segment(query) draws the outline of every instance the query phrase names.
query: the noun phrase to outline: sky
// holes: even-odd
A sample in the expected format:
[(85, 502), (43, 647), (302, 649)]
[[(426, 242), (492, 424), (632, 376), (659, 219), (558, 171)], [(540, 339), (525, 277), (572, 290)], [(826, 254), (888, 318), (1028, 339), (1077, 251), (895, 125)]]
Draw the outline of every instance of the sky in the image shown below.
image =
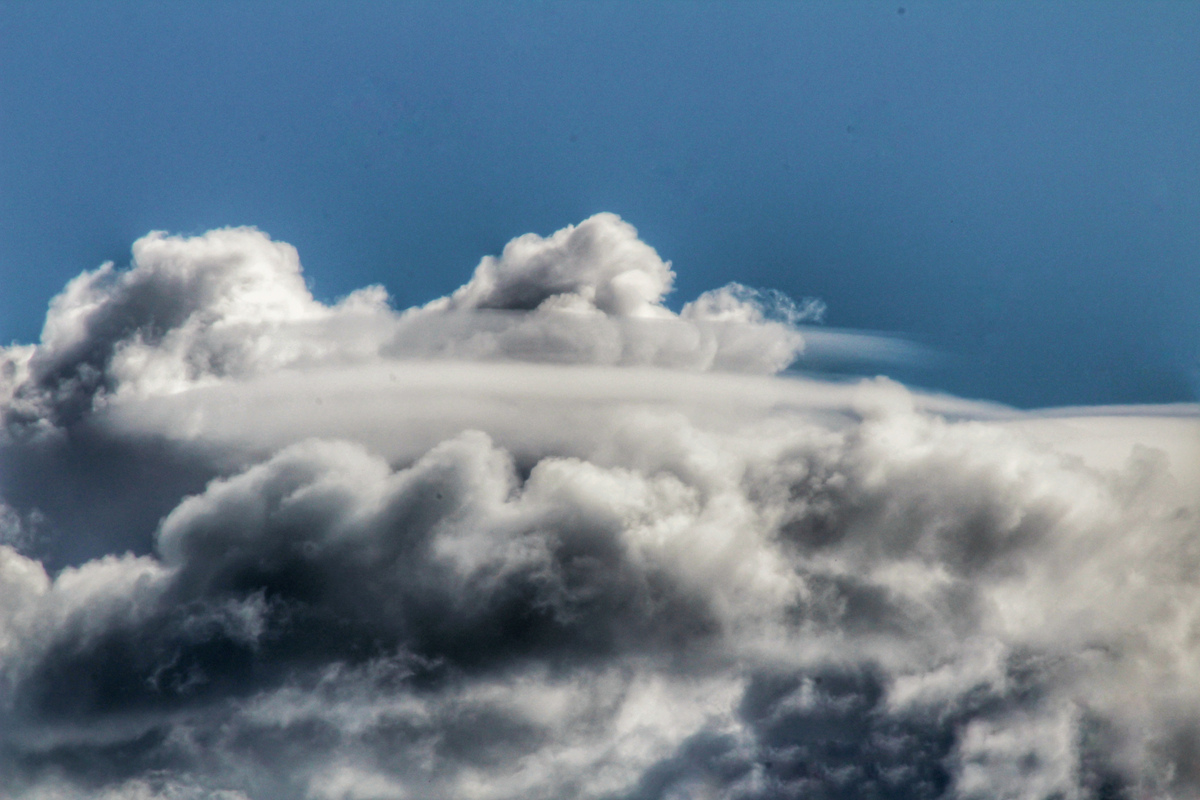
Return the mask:
[(0, 800), (777, 800), (1123, 800), (1200, 798), (1200, 416), (1196, 380), (1196, 6), (1023, 4), (0, 4), (0, 527)]
[(428, 301), (457, 287), (479, 260), (522, 232), (549, 233), (604, 210), (627, 218), (679, 271), (674, 307), (730, 280), (826, 302), (828, 326), (902, 334), (941, 355), (918, 370), (882, 369), (927, 387), (1023, 406), (1186, 401), (1194, 397), (1199, 345), (1200, 102), (1200, 10), (1192, 3), (939, 3), (69, 3), (8, 1), (0, 10), (0, 341), (36, 342), (48, 300), (72, 277), (107, 260), (127, 266), (132, 241), (152, 230), (194, 234), (220, 226), (252, 225), (298, 248), (312, 289), (327, 301), (374, 282), (386, 286), (400, 308)]

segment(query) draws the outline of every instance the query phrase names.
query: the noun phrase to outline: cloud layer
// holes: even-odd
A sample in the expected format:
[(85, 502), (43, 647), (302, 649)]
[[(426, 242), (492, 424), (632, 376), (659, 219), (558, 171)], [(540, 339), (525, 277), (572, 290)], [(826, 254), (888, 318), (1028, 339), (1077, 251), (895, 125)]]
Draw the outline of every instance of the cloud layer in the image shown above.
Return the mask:
[(850, 385), (772, 376), (804, 352), (804, 322), (820, 310), (736, 285), (705, 294), (676, 313), (664, 306), (673, 271), (617, 216), (599, 215), (548, 237), (517, 238), (452, 295), (397, 314), (377, 287), (325, 306), (306, 291), (295, 250), (248, 228), (139, 240), (130, 269), (84, 272), (52, 302), (41, 343), (0, 351), (0, 458), (0, 796), (16, 798), (780, 798), (1200, 797), (1200, 508), (1195, 487), (1200, 431), (1194, 409), (1144, 409), (1131, 417), (1032, 418), (994, 407), (916, 393), (884, 379)]

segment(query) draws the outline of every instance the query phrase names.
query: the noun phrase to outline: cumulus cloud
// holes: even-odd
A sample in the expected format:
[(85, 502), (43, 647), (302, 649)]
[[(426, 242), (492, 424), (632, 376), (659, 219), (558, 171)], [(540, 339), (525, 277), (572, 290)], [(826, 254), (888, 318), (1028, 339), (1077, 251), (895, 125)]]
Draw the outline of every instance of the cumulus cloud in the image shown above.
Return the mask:
[(134, 243), (132, 267), (118, 272), (111, 263), (77, 277), (51, 302), (39, 345), (6, 347), (0, 355), (0, 393), (8, 433), (68, 426), (117, 395), (158, 396), (293, 367), (353, 363), (381, 356), (660, 366), (688, 369), (775, 373), (791, 364), (805, 346), (795, 323), (819, 319), (822, 308), (815, 300), (799, 306), (778, 293), (757, 292), (735, 284), (705, 294), (676, 314), (662, 304), (675, 275), (630, 224), (611, 214), (599, 214), (544, 239), (531, 233), (510, 242), (500, 257), (484, 257), (470, 281), (451, 295), (396, 315), (381, 286), (362, 288), (330, 307), (314, 299), (304, 283), (296, 250), (251, 228), (221, 229), (190, 238), (153, 233)]
[(675, 274), (650, 246), (640, 240), (634, 228), (613, 214), (601, 213), (545, 238), (529, 233), (508, 243), (500, 257), (484, 257), (469, 282), (453, 293), (403, 315), (397, 334), (387, 351), (392, 356), (464, 357), (581, 364), (636, 365), (698, 370), (775, 373), (790, 365), (804, 349), (804, 339), (794, 327), (799, 322), (819, 320), (824, 308), (814, 299), (799, 305), (777, 292), (759, 292), (735, 283), (704, 294), (675, 314), (663, 304)]
[(664, 306), (672, 269), (617, 216), (599, 215), (549, 237), (521, 236), (450, 296), (397, 314), (375, 288), (326, 306), (307, 293), (294, 250), (248, 228), (139, 241), (130, 270), (85, 272), (52, 303), (41, 343), (4, 350), (0, 555), (0, 796), (16, 798), (750, 798), (1200, 797), (1200, 502), (1200, 422), (1194, 407), (1038, 415), (914, 392), (884, 379), (854, 383), (772, 376), (798, 356), (816, 306), (733, 285), (703, 295), (676, 313)]
[(9, 425), (59, 425), (74, 422), (100, 399), (117, 393), (160, 394), (330, 356), (347, 358), (379, 348), (356, 318), (386, 314), (386, 293), (379, 287), (364, 288), (330, 308), (314, 300), (304, 283), (296, 250), (248, 228), (216, 230), (190, 239), (155, 232), (134, 243), (132, 268), (118, 273), (111, 263), (77, 277), (51, 302), (39, 346), (6, 349), (0, 373), (4, 375), (5, 418)]

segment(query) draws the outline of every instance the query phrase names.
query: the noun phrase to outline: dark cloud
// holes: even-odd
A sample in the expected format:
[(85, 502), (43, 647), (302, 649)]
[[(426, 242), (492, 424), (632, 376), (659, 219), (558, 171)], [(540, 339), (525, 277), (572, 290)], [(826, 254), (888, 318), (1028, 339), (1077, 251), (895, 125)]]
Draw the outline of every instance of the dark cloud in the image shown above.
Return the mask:
[(1199, 435), (1194, 414), (1032, 418), (977, 404), (915, 394), (886, 380), (850, 385), (744, 375), (773, 371), (797, 355), (799, 309), (734, 286), (706, 295), (677, 315), (661, 306), (671, 269), (618, 218), (604, 214), (547, 238), (521, 237), (450, 297), (396, 315), (372, 289), (329, 307), (307, 295), (293, 250), (247, 229), (141, 240), (131, 270), (81, 275), (52, 306), (42, 343), (5, 349), (0, 493), (0, 796), (16, 798), (763, 798), (1188, 797), (1200, 794), (1200, 650), (1196, 644), (1200, 525), (1187, 437)]

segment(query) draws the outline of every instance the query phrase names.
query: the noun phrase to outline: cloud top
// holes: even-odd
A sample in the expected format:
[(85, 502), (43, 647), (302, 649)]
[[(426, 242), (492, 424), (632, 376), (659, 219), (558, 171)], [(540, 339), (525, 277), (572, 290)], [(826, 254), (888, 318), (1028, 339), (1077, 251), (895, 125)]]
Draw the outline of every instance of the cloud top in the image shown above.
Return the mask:
[(605, 314), (612, 317), (663, 319), (670, 315), (661, 302), (671, 290), (674, 274), (653, 248), (640, 240), (634, 227), (611, 213), (600, 213), (575, 226), (569, 226), (546, 238), (530, 232), (507, 243), (500, 257), (485, 256), (469, 282), (448, 297), (430, 303), (431, 308), (452, 310), (483, 309), (530, 311), (543, 307)]
[(280, 330), (386, 313), (386, 294), (378, 286), (359, 291), (330, 308), (314, 300), (304, 283), (296, 250), (251, 228), (233, 228), (186, 238), (155, 232), (134, 243), (132, 268), (119, 272), (109, 263), (77, 277), (51, 302), (39, 346), (8, 349), (3, 356), (9, 422), (69, 423), (90, 409), (95, 399), (123, 392), (150, 394), (169, 393), (226, 378), (241, 377), (323, 356), (331, 347), (314, 336), (288, 336)]
[(662, 304), (674, 277), (670, 268), (627, 222), (612, 214), (599, 214), (545, 238), (530, 233), (508, 243), (500, 257), (485, 256), (469, 282), (448, 296), (399, 314), (390, 309), (382, 287), (363, 288), (331, 306), (315, 300), (305, 284), (296, 250), (252, 228), (222, 229), (187, 238), (155, 232), (135, 242), (131, 268), (117, 271), (111, 263), (76, 277), (51, 303), (39, 345), (15, 346), (0, 351), (0, 394), (8, 428), (54, 427), (75, 422), (100, 402), (123, 393), (150, 397), (320, 362), (338, 364), (383, 356), (662, 366), (683, 369), (777, 373), (797, 358), (804, 342), (794, 325), (816, 315), (816, 305), (800, 312), (777, 294), (759, 294), (734, 284), (704, 295), (678, 315)]

